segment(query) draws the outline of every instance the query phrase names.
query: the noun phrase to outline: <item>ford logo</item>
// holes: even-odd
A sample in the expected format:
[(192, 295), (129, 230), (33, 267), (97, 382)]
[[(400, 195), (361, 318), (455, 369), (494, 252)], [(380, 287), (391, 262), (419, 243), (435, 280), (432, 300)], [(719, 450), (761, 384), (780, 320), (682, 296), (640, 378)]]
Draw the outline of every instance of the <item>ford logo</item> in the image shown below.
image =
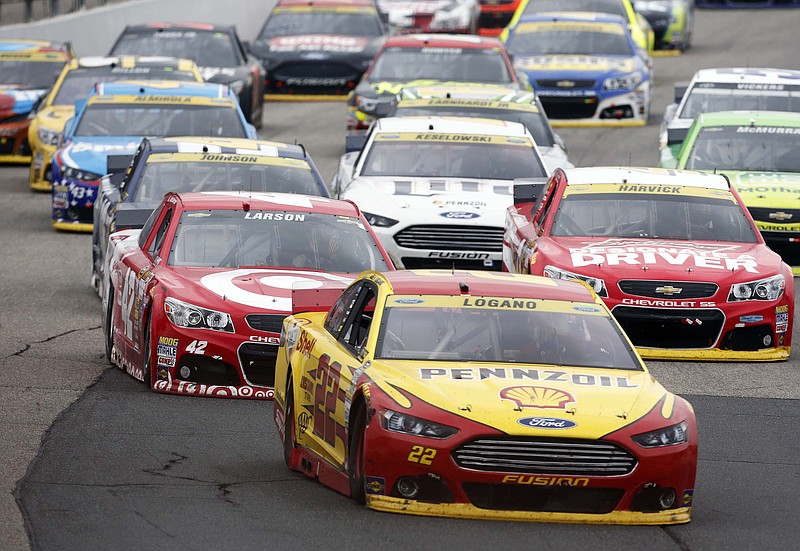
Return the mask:
[(530, 417), (526, 418), (518, 419), (518, 423), (526, 427), (548, 429), (568, 429), (577, 426), (577, 423), (570, 420), (547, 417)]
[(472, 212), (457, 211), (441, 212), (440, 216), (450, 219), (472, 219), (480, 217), (480, 214)]

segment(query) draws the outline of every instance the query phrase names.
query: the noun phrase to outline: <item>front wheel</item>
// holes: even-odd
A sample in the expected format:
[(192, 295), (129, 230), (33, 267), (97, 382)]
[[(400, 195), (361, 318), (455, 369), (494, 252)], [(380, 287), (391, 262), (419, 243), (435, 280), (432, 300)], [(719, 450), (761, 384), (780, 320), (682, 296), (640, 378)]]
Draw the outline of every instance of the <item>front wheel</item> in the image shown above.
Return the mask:
[(351, 434), (348, 459), (348, 470), (349, 476), (350, 496), (359, 504), (364, 505), (366, 501), (365, 484), (364, 449), (364, 443), (366, 424), (366, 412), (363, 404), (357, 411), (351, 429)]

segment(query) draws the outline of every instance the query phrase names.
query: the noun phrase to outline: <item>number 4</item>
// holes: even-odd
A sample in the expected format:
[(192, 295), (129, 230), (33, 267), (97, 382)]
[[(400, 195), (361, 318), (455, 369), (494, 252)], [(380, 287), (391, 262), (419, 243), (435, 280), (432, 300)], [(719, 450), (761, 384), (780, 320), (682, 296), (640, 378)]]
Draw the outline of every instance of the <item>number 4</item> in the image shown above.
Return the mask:
[(203, 341), (193, 340), (186, 348), (186, 352), (202, 355), (207, 345), (207, 341)]

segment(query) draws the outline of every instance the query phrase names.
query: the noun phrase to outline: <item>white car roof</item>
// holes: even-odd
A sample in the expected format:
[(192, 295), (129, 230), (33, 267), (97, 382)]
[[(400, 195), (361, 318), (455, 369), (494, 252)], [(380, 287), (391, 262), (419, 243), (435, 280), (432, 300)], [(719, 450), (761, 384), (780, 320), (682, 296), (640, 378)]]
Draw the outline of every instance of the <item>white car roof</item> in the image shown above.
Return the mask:
[(492, 135), (529, 138), (533, 141), (532, 137), (527, 129), (520, 123), (500, 120), (462, 117), (420, 116), (411, 116), (409, 117), (387, 117), (379, 119), (375, 122), (376, 127), (374, 132), (378, 133), (403, 132), (435, 132), (455, 134)]
[(729, 182), (723, 175), (704, 172), (654, 168), (632, 167), (588, 167), (582, 168), (566, 169), (568, 185), (609, 184), (623, 184), (653, 186), (686, 186), (710, 189), (729, 190)]
[(738, 82), (763, 83), (800, 84), (800, 71), (784, 69), (770, 68), (755, 68), (734, 67), (730, 68), (714, 68), (698, 70), (692, 79), (693, 83), (702, 82), (736, 83)]

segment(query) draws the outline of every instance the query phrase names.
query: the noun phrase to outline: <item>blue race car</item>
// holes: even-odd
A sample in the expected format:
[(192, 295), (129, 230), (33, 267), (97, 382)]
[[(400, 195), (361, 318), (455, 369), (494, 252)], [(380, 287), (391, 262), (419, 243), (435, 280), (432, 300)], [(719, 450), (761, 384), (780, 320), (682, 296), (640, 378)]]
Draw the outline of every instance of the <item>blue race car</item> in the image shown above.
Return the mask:
[(621, 17), (608, 14), (572, 12), (568, 13), (543, 13), (525, 16), (507, 33), (506, 46), (517, 70), (527, 74), (553, 126), (631, 126), (646, 125), (649, 116), (652, 73), (652, 61), (647, 52), (635, 43), (625, 22)]
[(66, 123), (62, 142), (53, 162), (52, 225), (59, 230), (91, 232), (93, 224), (93, 208), (101, 177), (108, 172), (108, 156), (133, 155), (143, 137), (196, 136), (239, 138), (257, 138), (256, 129), (246, 121), (235, 95), (228, 86), (216, 84), (169, 81), (120, 81), (112, 83), (100, 83), (85, 101), (76, 102), (76, 116)]

